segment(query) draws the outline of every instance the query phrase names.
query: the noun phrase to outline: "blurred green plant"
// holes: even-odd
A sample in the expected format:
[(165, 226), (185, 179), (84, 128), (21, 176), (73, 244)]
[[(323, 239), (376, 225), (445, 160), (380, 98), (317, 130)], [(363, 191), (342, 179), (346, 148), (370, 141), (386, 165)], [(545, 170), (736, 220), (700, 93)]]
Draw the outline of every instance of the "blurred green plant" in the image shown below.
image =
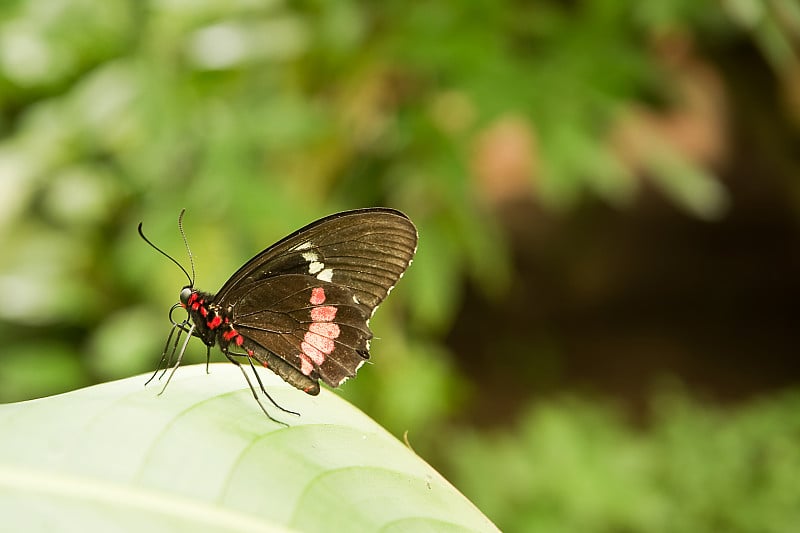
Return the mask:
[[(33, 371), (38, 366), (28, 347), (56, 340), (83, 371), (65, 373), (52, 392), (145, 369), (156, 344), (137, 339), (155, 325), (146, 311), (165, 308), (180, 281), (134, 237), (135, 223), (143, 219), (153, 238), (166, 246), (177, 243), (173, 217), (185, 206), (203, 286), (213, 290), (240, 261), (283, 234), (320, 215), (346, 207), (387, 204), (407, 210), (422, 228), (422, 252), (400, 295), (410, 312), (408, 325), (421, 352), (442, 353), (436, 341), (453, 320), (465, 278), (494, 294), (509, 284), (508, 258), (499, 224), (486, 197), (504, 176), (488, 173), (489, 191), (473, 158), (482, 134), (509, 115), (517, 117), (532, 163), (522, 171), (531, 182), (515, 194), (535, 194), (543, 205), (564, 209), (588, 192), (624, 204), (638, 185), (624, 159), (607, 139), (620, 110), (658, 94), (670, 98), (669, 71), (653, 57), (652, 37), (685, 27), (715, 35), (730, 35), (744, 27), (780, 69), (787, 64), (793, 25), (779, 21), (776, 11), (797, 15), (796, 9), (757, 9), (755, 3), (740, 2), (715, 9), (692, 2), (586, 2), (573, 5), (542, 1), (523, 6), (513, 2), (421, 3), (386, 2), (368, 6), (353, 2), (202, 1), (189, 3), (169, 1), (34, 0), (5, 2), (0, 8), (0, 231), (4, 252), (0, 261), (0, 288), (8, 297), (0, 309), (5, 358)], [(669, 197), (698, 216), (716, 217), (725, 204), (725, 191), (704, 169), (665, 144), (654, 143), (643, 162)], [(129, 352), (115, 369), (109, 345), (140, 347), (140, 362)], [(0, 371), (2, 400), (20, 399), (8, 376)]]
[(451, 480), (506, 532), (519, 532), (536, 530), (604, 532), (623, 531), (671, 531), (792, 532), (800, 521), (800, 497), (794, 475), (800, 468), (800, 452), (796, 444), (800, 430), (796, 414), (800, 404), (798, 392), (778, 394), (733, 411), (709, 407), (676, 389), (656, 395), (654, 421), (645, 429), (637, 431), (621, 420), (611, 406), (574, 398), (538, 405), (521, 418), (516, 428), (492, 434), (452, 434), (445, 463)]

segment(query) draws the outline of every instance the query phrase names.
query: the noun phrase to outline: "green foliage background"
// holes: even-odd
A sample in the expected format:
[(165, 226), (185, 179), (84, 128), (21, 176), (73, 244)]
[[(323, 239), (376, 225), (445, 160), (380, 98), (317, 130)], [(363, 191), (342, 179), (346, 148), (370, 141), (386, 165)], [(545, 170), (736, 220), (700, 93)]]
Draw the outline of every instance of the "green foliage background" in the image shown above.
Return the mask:
[[(475, 176), (474, 149), (481, 132), (509, 114), (534, 125), (539, 170), (528, 188), (545, 211), (565, 218), (584, 197), (597, 198), (623, 209), (635, 202), (640, 186), (634, 171), (604, 139), (617, 117), (633, 105), (667, 106), (677, 90), (666, 67), (654, 58), (653, 39), (676, 32), (699, 36), (717, 52), (743, 42), (752, 44), (780, 80), (796, 65), (800, 8), (792, 1), (703, 3), (686, 0), (557, 2), (551, 1), (389, 2), (244, 0), (228, 1), (32, 0), (4, 2), (0, 8), (0, 335), (0, 400), (18, 401), (143, 372), (154, 365), (167, 330), (166, 313), (184, 282), (181, 273), (137, 239), (136, 224), (141, 220), (150, 238), (182, 260), (183, 250), (175, 225), (179, 209), (187, 208), (185, 224), (197, 265), (199, 288), (214, 291), (236, 267), (266, 245), (315, 218), (342, 209), (383, 204), (405, 210), (420, 227), (420, 251), (414, 265), (372, 323), (380, 338), (367, 377), (349, 382), (342, 393), (397, 434), (409, 430), (413, 446), (427, 456), (505, 530), (785, 531), (798, 522), (800, 491), (786, 476), (798, 469), (797, 397), (789, 394), (732, 413), (695, 406), (686, 393), (671, 394), (646, 431), (632, 429), (610, 408), (579, 400), (534, 406), (512, 426), (493, 433), (467, 423), (471, 401), (492, 402), (460, 372), (443, 340), (457, 318), (466, 284), (476, 285), (487, 297), (498, 299), (515, 285), (508, 235)], [(638, 171), (651, 175), (656, 188), (689, 216), (715, 221), (728, 208), (728, 195), (708, 167), (663, 143), (649, 144)], [(202, 361), (203, 350), (195, 345), (191, 357)]]

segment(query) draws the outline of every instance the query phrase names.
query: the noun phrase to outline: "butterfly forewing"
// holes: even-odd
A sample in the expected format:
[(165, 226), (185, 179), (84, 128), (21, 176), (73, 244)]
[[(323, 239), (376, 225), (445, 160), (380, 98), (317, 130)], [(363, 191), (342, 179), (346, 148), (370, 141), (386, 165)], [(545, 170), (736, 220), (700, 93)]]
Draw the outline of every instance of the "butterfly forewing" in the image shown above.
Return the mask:
[(234, 301), (243, 297), (249, 286), (260, 280), (285, 274), (302, 274), (350, 288), (358, 301), (374, 309), (386, 296), (410, 263), (416, 248), (417, 234), (414, 226), (402, 212), (389, 209), (365, 209), (335, 214), (312, 223), (280, 241), (253, 258), (230, 278), (215, 297), (217, 301)]

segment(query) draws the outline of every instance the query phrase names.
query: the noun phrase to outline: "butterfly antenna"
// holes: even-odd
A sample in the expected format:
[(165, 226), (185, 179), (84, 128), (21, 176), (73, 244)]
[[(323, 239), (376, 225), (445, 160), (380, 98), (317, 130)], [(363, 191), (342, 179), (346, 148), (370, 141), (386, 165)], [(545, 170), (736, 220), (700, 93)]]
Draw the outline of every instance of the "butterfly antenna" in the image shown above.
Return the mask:
[[(176, 260), (168, 254), (151, 242), (144, 234), (142, 228), (143, 225), (141, 221), (138, 226), (138, 232), (141, 238), (149, 245), (154, 249), (167, 258), (179, 267), (184, 273), (190, 281), (190, 286), (193, 287), (194, 283), (193, 277), (194, 276), (190, 277), (186, 269)], [(194, 273), (194, 268), (192, 268), (192, 269)], [(184, 238), (185, 241), (185, 235)]]
[(190, 282), (191, 280), (191, 286), (194, 287), (195, 273), (195, 268), (192, 254), (190, 248), (188, 244), (188, 240), (184, 231), (182, 224), (183, 217), (185, 213), (185, 208), (181, 210), (178, 221), (179, 230), (182, 236), (188, 256), (190, 261), (191, 271), (192, 272)]

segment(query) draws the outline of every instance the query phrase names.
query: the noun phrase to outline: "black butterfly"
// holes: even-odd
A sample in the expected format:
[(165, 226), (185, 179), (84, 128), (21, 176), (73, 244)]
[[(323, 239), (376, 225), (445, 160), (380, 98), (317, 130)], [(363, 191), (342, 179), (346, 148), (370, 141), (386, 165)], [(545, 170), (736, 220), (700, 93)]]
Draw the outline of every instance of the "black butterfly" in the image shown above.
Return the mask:
[[(163, 368), (162, 376), (172, 366), (165, 388), (180, 363), (190, 337), (199, 337), (206, 345), (209, 360), (211, 347), (217, 344), (228, 359), (241, 369), (262, 410), (270, 417), (241, 363), (244, 359), (253, 370), (262, 393), (281, 410), (296, 414), (281, 407), (268, 395), (253, 365), (254, 360), (273, 371), (291, 385), (311, 395), (319, 394), (319, 379), (335, 388), (352, 376), (369, 357), (369, 342), (373, 335), (369, 328), (369, 319), (411, 263), (417, 244), (417, 232), (413, 223), (401, 211), (385, 208), (370, 208), (337, 213), (311, 223), (261, 252), (234, 273), (216, 294), (194, 289), (194, 264), (189, 252), (192, 276), (175, 260), (145, 238), (139, 223), (139, 233), (144, 240), (179, 266), (191, 282), (180, 291), (180, 302), (169, 312), (173, 325), (157, 369), (150, 381)], [(188, 317), (177, 323), (171, 315), (178, 308), (186, 309)], [(178, 220), (181, 233), (186, 242), (182, 226), (183, 210)]]

